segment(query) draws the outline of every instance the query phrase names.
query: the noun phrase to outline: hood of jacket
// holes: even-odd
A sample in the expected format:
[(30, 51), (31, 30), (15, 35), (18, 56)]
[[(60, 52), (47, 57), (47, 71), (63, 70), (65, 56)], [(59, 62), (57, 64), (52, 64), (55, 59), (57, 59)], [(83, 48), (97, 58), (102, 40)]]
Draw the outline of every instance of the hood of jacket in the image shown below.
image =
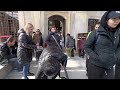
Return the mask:
[[(115, 18), (120, 17), (120, 13), (115, 13), (118, 11), (106, 11), (103, 15), (101, 19), (100, 24), (105, 30), (107, 30), (112, 29), (108, 26), (107, 21), (111, 18)], [(120, 24), (117, 24), (119, 25), (115, 28), (113, 29), (116, 29), (120, 27)]]
[(25, 33), (24, 29), (19, 29), (17, 33), (19, 37), (20, 33)]

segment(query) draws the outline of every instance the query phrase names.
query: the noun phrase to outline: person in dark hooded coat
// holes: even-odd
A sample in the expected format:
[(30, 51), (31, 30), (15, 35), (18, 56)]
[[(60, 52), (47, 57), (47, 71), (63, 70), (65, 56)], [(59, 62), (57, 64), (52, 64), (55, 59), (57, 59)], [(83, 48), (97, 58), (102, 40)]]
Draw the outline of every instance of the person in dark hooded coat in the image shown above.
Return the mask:
[[(47, 44), (47, 46), (43, 51), (39, 59), (39, 64), (38, 69), (36, 74), (35, 79), (48, 79), (48, 77), (51, 77), (51, 79), (55, 79), (57, 76), (58, 74), (60, 78), (60, 67), (62, 66), (66, 67), (67, 63), (67, 55), (66, 55), (63, 53), (61, 48), (60, 47), (60, 38), (56, 31), (56, 27), (52, 27), (51, 30), (51, 31), (46, 38), (45, 41)], [(53, 34), (54, 38), (52, 36)], [(54, 39), (55, 37), (56, 41)]]
[[(89, 58), (89, 57), (86, 53), (86, 74), (88, 77), (88, 72), (87, 74), (88, 70)], [(98, 29), (100, 25), (100, 22), (97, 22), (95, 25), (94, 30), (93, 31)], [(92, 31), (91, 30), (88, 34), (86, 40), (88, 38)]]
[(44, 49), (39, 59), (39, 63), (36, 75), (35, 74), (35, 79), (48, 79), (48, 77), (51, 77), (51, 79), (55, 79), (57, 76), (58, 74), (60, 78), (60, 74), (61, 66), (66, 67), (66, 62), (67, 56), (62, 53), (57, 46), (53, 46), (55, 47), (48, 47)]
[[(119, 47), (118, 47), (120, 43), (119, 39), (120, 37), (120, 11), (109, 11), (105, 12), (101, 19), (100, 26), (98, 30), (96, 31), (91, 32), (91, 33), (85, 43), (84, 47), (86, 52), (89, 56), (90, 63), (88, 67), (88, 79), (114, 79), (114, 71), (113, 67), (116, 63), (117, 60), (120, 55), (119, 53), (118, 55), (118, 51)], [(96, 32), (97, 34), (98, 37), (96, 37)]]

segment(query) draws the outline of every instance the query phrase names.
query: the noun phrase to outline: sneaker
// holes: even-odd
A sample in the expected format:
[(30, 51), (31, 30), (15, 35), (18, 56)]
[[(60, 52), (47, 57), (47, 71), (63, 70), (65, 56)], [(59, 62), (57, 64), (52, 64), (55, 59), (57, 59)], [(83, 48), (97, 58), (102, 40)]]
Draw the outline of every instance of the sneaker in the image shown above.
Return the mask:
[(68, 79), (65, 77), (60, 77), (60, 79)]
[(28, 77), (24, 77), (21, 79), (30, 79)]
[(29, 76), (34, 76), (34, 73), (29, 72), (28, 75)]
[(72, 58), (68, 56), (68, 59)]

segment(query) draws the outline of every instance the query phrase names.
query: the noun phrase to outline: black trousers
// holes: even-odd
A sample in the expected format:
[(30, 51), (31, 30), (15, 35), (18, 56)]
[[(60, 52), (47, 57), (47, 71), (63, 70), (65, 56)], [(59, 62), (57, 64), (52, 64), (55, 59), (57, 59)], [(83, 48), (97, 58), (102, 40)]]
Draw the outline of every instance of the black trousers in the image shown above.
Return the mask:
[[(67, 55), (64, 54), (63, 60), (65, 61), (62, 61), (62, 65), (66, 68), (67, 64)], [(59, 70), (58, 74), (57, 74), (53, 77), (51, 78), (54, 79), (58, 76), (61, 77), (60, 75), (60, 71), (62, 70)]]
[(111, 69), (107, 69), (94, 65), (91, 63), (89, 63), (88, 68), (88, 79), (114, 79), (114, 69), (113, 68)]
[(72, 49), (71, 53), (71, 57), (74, 57), (74, 49)]
[(79, 49), (78, 53), (79, 51), (79, 57), (83, 56), (83, 58), (85, 54), (84, 49)]
[(86, 57), (86, 70), (88, 73), (88, 68), (90, 61), (91, 60)]

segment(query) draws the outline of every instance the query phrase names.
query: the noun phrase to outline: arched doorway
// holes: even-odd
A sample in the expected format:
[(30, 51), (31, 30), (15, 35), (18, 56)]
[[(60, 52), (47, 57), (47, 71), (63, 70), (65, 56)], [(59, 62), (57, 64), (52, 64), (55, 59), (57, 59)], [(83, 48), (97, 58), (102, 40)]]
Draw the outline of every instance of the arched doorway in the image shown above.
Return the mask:
[(66, 32), (65, 27), (65, 22), (66, 22), (64, 18), (65, 17), (63, 17), (59, 15), (52, 15), (54, 16), (50, 16), (48, 19), (48, 33), (50, 29), (53, 25), (54, 26), (56, 27), (58, 32), (62, 33), (62, 34), (64, 38), (64, 46), (65, 44), (65, 34), (66, 36), (65, 32), (66, 34), (65, 30)]

